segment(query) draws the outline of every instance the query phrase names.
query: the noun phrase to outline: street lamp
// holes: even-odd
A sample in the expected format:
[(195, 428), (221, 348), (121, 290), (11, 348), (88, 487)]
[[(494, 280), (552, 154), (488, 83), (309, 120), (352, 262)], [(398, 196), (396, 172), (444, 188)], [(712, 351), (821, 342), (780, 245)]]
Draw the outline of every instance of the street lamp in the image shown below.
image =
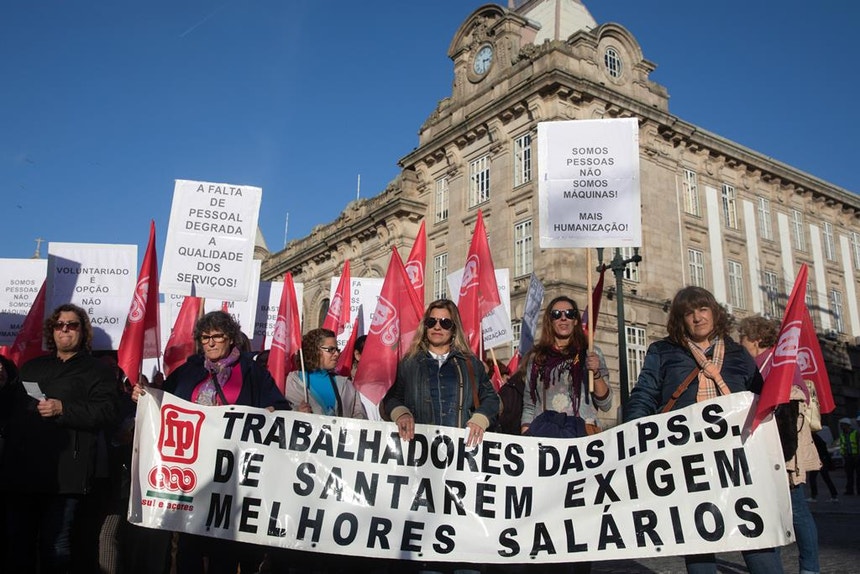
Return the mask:
[[(633, 256), (625, 259), (620, 248), (615, 248), (615, 254), (608, 266), (614, 273), (616, 281), (615, 292), (617, 311), (618, 335), (620, 404), (623, 409), (629, 397), (629, 377), (627, 360), (626, 331), (624, 312), (623, 278), (627, 265), (631, 263), (637, 264), (642, 261), (638, 247), (635, 247)], [(603, 267), (603, 248), (597, 248), (600, 267)]]

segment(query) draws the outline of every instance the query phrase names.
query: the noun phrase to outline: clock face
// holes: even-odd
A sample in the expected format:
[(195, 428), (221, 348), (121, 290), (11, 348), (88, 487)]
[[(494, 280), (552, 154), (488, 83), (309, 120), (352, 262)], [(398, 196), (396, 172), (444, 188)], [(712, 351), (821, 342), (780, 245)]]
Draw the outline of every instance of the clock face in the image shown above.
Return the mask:
[(493, 56), (493, 50), (492, 46), (487, 44), (481, 47), (477, 53), (474, 60), (473, 67), (474, 72), (479, 75), (485, 74), (489, 69), (491, 65)]

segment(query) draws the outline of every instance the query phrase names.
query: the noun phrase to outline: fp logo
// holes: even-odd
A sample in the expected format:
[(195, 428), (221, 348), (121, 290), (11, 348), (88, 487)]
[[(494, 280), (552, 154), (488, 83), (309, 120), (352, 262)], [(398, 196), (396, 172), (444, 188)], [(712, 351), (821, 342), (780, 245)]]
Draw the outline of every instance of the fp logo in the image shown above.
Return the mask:
[(162, 460), (166, 462), (174, 462), (192, 464), (197, 458), (199, 453), (198, 449), (202, 423), (206, 416), (201, 412), (188, 410), (174, 405), (165, 405), (161, 411), (161, 427), (158, 445)]
[(128, 316), (128, 321), (131, 323), (136, 323), (142, 320), (145, 315), (145, 304), (148, 296), (149, 282), (149, 275), (141, 277), (135, 290), (131, 307)]
[(479, 267), (480, 261), (477, 255), (472, 255), (467, 259), (461, 281), (460, 294), (461, 299), (473, 286), (477, 288)]
[(776, 367), (784, 364), (793, 363), (798, 360), (799, 343), (802, 321), (793, 321), (787, 325), (780, 336), (775, 348), (773, 358), (773, 366)]
[(380, 335), (382, 342), (387, 346), (393, 346), (399, 339), (399, 331), (397, 311), (392, 303), (380, 296), (378, 300), (376, 308), (372, 317), (370, 328), (370, 332)]
[(279, 314), (273, 330), (272, 341), (272, 347), (279, 348), (285, 350), (287, 341), (287, 326), (285, 318)]
[(423, 265), (418, 261), (411, 261), (406, 265), (405, 269), (411, 283), (414, 288), (419, 288), (423, 287), (424, 281)]
[(340, 293), (336, 293), (331, 301), (327, 315), (331, 317), (336, 320), (340, 320), (343, 303), (343, 299)]

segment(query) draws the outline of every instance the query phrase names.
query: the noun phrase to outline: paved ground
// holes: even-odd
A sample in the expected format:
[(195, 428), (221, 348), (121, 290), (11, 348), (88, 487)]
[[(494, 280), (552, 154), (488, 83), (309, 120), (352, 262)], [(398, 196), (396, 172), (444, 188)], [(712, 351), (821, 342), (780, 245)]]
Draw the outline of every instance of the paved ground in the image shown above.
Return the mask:
[[(819, 531), (820, 566), (822, 574), (860, 574), (860, 496), (843, 496), (845, 477), (842, 469), (830, 473), (839, 491), (839, 503), (829, 502), (829, 494), (823, 482), (819, 479), (819, 502), (809, 503)], [(685, 574), (683, 559), (676, 557), (669, 557), (636, 561), (624, 560), (595, 563), (591, 574), (649, 574)], [(739, 551), (718, 555), (718, 572), (729, 574), (748, 572)], [(780, 549), (786, 574), (798, 572), (797, 546), (793, 544)]]

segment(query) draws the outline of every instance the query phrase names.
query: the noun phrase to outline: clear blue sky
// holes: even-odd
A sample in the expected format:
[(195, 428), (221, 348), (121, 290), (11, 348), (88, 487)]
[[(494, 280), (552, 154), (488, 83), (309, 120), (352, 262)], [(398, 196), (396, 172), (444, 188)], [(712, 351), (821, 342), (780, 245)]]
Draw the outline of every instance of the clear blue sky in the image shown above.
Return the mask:
[[(3, 225), (0, 258), (27, 258), (33, 254), (37, 236), (49, 241), (139, 244), (142, 258), (150, 218), (156, 220), (161, 257), (175, 178), (261, 186), (263, 191), (260, 225), (271, 251), (283, 247), (285, 215), (289, 212), (289, 239), (304, 237), (315, 224), (332, 222), (354, 196), (359, 173), (363, 198), (378, 194), (398, 173), (397, 161), (418, 145), (417, 130), (439, 101), (450, 94), (453, 67), (445, 52), (460, 23), (483, 2), (468, 0), (376, 0), (365, 2), (306, 0), (148, 1), (143, 2), (4, 0), (0, 4), (0, 201)], [(598, 22), (618, 22), (636, 35), (646, 58), (659, 65), (651, 77), (669, 89), (672, 114), (856, 193), (860, 190), (856, 136), (860, 130), (857, 108), (860, 8), (849, 0), (789, 1), (593, 0), (585, 3)]]

